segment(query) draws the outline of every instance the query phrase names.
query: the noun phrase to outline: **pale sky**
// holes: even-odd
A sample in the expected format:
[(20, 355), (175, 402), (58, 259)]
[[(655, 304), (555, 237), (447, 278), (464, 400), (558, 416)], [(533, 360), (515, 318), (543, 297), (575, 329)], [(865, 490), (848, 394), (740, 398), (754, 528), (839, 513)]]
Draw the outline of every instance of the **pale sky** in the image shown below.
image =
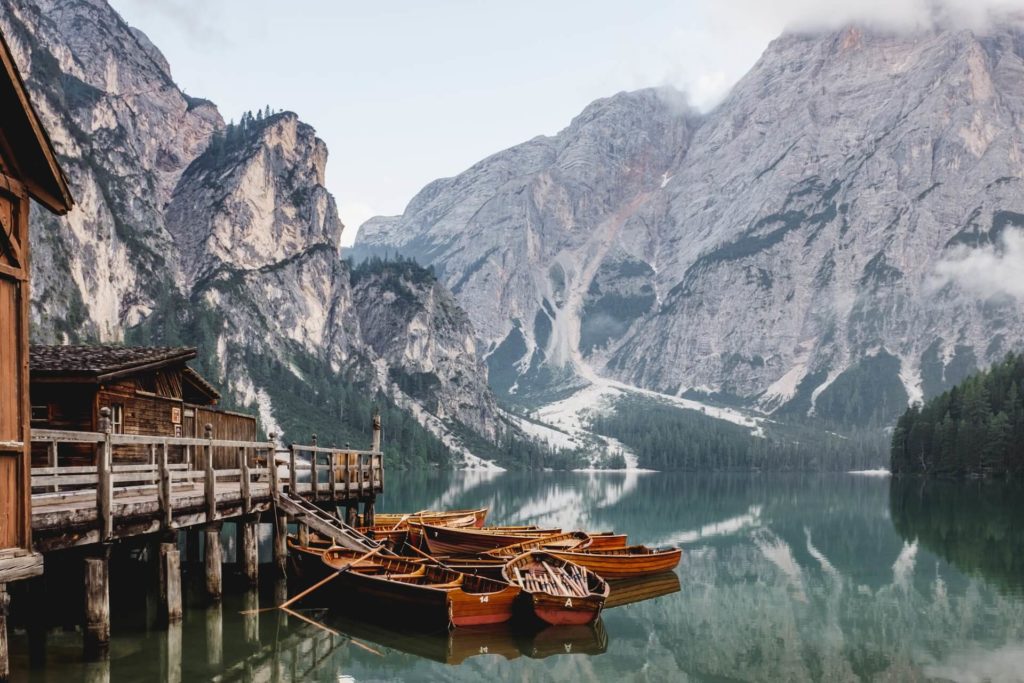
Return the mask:
[[(931, 11), (932, 0), (693, 0), (609, 0), (489, 2), (466, 0), (367, 2), (323, 0), (109, 0), (129, 23), (143, 30), (167, 57), (176, 81), (188, 94), (213, 100), (227, 121), (266, 105), (297, 112), (328, 144), (327, 186), (337, 199), (346, 228), (343, 243), (350, 244), (360, 223), (372, 215), (401, 213), (409, 200), (430, 180), (456, 174), (486, 156), (537, 135), (557, 133), (592, 100), (623, 90), (670, 84), (687, 92), (693, 105), (706, 110), (715, 104), (755, 61), (770, 40), (792, 23), (837, 23), (848, 19), (881, 16), (899, 23), (916, 23)], [(986, 4), (1020, 6), (1024, 0), (986, 0)], [(947, 0), (973, 9), (979, 3), (969, 0)]]

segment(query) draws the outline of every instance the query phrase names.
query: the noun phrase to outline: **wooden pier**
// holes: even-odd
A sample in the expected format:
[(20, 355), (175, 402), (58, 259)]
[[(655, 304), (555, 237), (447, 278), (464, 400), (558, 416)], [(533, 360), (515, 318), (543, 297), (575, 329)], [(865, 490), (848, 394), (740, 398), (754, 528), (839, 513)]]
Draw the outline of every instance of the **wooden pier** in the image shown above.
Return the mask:
[[(191, 545), (198, 548), (197, 533), (202, 535), (204, 550), (204, 584), (208, 598), (215, 603), (222, 595), (221, 525), (228, 520), (239, 528), (238, 563), (246, 580), (253, 586), (258, 580), (257, 526), (262, 520), (274, 524), (274, 567), (279, 576), (286, 576), (286, 536), (289, 521), (335, 536), (341, 544), (354, 538), (334, 512), (341, 506), (354, 526), (362, 504), (364, 520), (372, 521), (376, 497), (383, 492), (383, 460), (380, 448), (380, 420), (374, 418), (371, 450), (322, 447), (313, 436), (309, 445), (296, 444), (281, 450), (274, 441), (243, 441), (212, 438), (212, 425), (205, 425), (206, 438), (128, 435), (112, 433), (109, 408), (102, 408), (99, 432), (32, 430), (31, 438), (34, 449), (45, 447), (49, 456), (45, 466), (31, 468), (31, 520), (35, 551), (44, 556), (44, 572), (48, 554), (76, 548), (85, 555), (85, 619), (83, 644), (87, 658), (103, 658), (110, 639), (109, 562), (111, 544), (128, 539), (145, 538), (154, 551), (162, 613), (169, 624), (181, 620), (181, 560), (177, 538), (184, 531)], [(60, 460), (62, 451), (75, 453), (76, 464), (83, 449), (95, 450), (95, 465), (65, 464)], [(149, 454), (148, 463), (138, 463), (140, 449)]]

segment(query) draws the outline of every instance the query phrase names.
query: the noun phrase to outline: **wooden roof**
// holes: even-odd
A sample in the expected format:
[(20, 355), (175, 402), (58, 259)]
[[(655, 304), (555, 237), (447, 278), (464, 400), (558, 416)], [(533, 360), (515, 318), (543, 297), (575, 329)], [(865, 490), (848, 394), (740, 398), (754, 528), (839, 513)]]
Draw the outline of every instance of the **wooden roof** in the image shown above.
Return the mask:
[(139, 347), (91, 345), (59, 345), (55, 346), (33, 345), (30, 349), (30, 380), (101, 382), (143, 371), (154, 370), (176, 363), (184, 363), (196, 357), (196, 349), (185, 347)]
[(62, 215), (70, 210), (74, 202), (64, 174), (58, 163), (54, 148), (31, 103), (25, 86), (6, 41), (0, 31), (0, 129), (6, 142), (7, 155), (13, 157), (10, 161), (31, 196), (52, 212)]
[(186, 402), (193, 403), (216, 403), (221, 397), (219, 391), (196, 371), (190, 367), (186, 366), (183, 371), (183, 394)]

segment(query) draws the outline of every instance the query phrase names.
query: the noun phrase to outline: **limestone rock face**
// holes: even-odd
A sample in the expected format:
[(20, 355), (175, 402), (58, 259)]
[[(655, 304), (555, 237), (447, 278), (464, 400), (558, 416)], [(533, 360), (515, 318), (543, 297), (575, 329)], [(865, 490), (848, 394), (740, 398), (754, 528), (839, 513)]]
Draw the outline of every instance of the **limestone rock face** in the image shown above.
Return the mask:
[(375, 219), (362, 226), (356, 248), (364, 254), (399, 251), (433, 265), (469, 313), (489, 354), (515, 361), (517, 375), (501, 384), (514, 394), (542, 366), (570, 371), (547, 373), (547, 380), (596, 372), (659, 392), (712, 394), (769, 410), (843, 412), (835, 393), (865, 391), (890, 414), (911, 399), (934, 393), (1024, 342), (1024, 314), (1020, 302), (996, 286), (988, 293), (943, 273), (974, 250), (998, 261), (1008, 250), (1005, 238), (1024, 226), (1022, 147), (1024, 31), (1009, 23), (982, 33), (943, 27), (904, 36), (851, 28), (829, 33), (791, 33), (778, 38), (718, 107), (702, 116), (686, 109), (679, 94), (651, 91), (625, 93), (592, 104), (561, 133), (500, 152), (457, 176), (427, 185), (400, 216)]
[[(102, 0), (5, 0), (0, 25), (26, 77), (35, 104), (54, 141), (78, 205), (65, 219), (33, 211), (33, 335), (39, 340), (99, 339), (109, 341), (196, 343), (234, 403), (259, 410), (267, 431), (280, 431), (292, 403), (282, 382), (269, 381), (270, 368), (283, 368), (299, 383), (345, 378), (385, 394), (439, 431), (468, 429), (492, 440), (497, 436), (497, 409), (473, 341), (476, 335), (469, 320), (441, 284), (400, 286), (408, 265), (384, 264), (355, 288), (349, 266), (338, 256), (342, 226), (333, 196), (323, 187), (328, 151), (313, 129), (292, 112), (246, 115), (239, 124), (226, 125), (214, 104), (185, 95), (174, 83), (167, 60), (142, 32), (130, 27)], [(411, 397), (407, 376), (430, 375), (430, 390)], [(390, 305), (393, 284), (401, 289), (404, 307)]]

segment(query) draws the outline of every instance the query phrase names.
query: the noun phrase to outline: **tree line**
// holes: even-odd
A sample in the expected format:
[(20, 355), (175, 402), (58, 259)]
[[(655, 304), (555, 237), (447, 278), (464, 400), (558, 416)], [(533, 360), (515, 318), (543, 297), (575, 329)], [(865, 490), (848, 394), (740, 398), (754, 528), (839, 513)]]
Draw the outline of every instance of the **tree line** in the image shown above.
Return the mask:
[(948, 477), (1008, 476), (1024, 473), (1024, 356), (1012, 353), (991, 368), (969, 377), (960, 384), (923, 404), (915, 404), (900, 417), (894, 430), (891, 447), (891, 472), (898, 473)]
[(886, 461), (887, 444), (882, 432), (876, 429), (854, 429), (842, 434), (826, 431), (819, 425), (779, 424), (763, 424), (764, 434), (753, 435), (750, 428), (710, 417), (700, 411), (683, 409), (644, 399), (621, 399), (616, 404), (614, 410), (594, 417), (590, 424), (594, 432), (619, 439), (637, 455), (639, 467), (661, 470), (719, 471), (756, 470), (787, 471), (845, 471), (881, 467)]

